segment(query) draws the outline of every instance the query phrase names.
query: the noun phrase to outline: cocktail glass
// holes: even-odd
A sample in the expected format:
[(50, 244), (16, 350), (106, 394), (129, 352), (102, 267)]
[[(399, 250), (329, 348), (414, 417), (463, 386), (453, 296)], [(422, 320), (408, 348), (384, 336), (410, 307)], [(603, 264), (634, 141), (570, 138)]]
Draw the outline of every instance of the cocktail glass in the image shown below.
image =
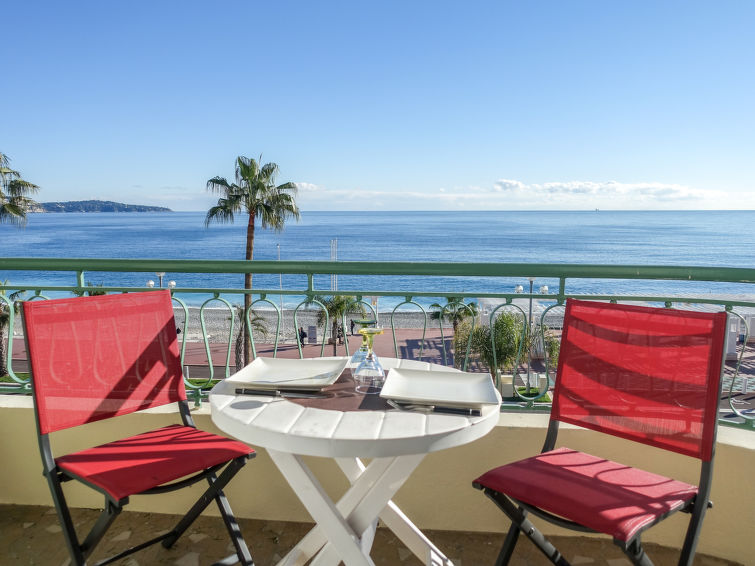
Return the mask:
[(381, 364), (377, 356), (373, 350), (373, 342), (374, 336), (384, 333), (382, 328), (363, 328), (358, 331), (363, 335), (363, 346), (366, 341), (366, 352), (363, 359), (359, 364), (354, 372), (354, 376), (356, 384), (356, 391), (365, 394), (375, 394), (379, 393), (385, 380), (385, 373)]

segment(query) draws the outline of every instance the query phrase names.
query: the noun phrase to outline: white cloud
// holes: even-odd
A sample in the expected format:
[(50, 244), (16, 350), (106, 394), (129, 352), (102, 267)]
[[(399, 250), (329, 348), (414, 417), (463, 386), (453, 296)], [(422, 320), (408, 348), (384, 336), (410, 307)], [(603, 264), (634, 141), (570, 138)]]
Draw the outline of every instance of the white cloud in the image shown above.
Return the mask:
[(524, 189), (525, 185), (520, 181), (504, 179), (501, 179), (494, 184), (494, 190), (500, 192), (508, 192), (520, 190)]
[(358, 187), (351, 189), (333, 189), (326, 186), (307, 182), (296, 182), (299, 189), (297, 202), (302, 210), (451, 210), (455, 209), (478, 210), (587, 210), (595, 208), (637, 210), (670, 209), (702, 209), (743, 208), (755, 206), (755, 197), (745, 202), (741, 195), (733, 195), (720, 191), (700, 189), (684, 185), (651, 181), (630, 183), (615, 181), (557, 181), (541, 183), (531, 183), (510, 179), (500, 179), (490, 186), (442, 187), (425, 190), (369, 190)]
[(603, 182), (589, 181), (550, 182), (539, 184), (527, 184), (502, 178), (494, 184), (496, 191), (503, 193), (520, 205), (535, 204), (540, 203), (549, 207), (580, 208), (604, 207), (614, 209), (699, 208), (718, 208), (715, 203), (721, 203), (721, 199), (727, 197), (724, 193), (717, 191), (698, 189), (684, 185), (655, 182), (624, 183), (616, 181), (607, 181)]
[(317, 192), (321, 190), (321, 187), (317, 185), (312, 183), (302, 182), (297, 182), (295, 183), (300, 193), (301, 192)]

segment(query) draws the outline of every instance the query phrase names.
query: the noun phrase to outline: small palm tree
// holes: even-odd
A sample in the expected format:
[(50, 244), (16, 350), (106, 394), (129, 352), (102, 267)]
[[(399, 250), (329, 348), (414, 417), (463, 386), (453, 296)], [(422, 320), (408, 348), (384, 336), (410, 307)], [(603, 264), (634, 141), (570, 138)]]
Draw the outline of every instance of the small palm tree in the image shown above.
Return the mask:
[(96, 284), (96, 285), (88, 281), (86, 284), (86, 290), (81, 290), (71, 291), (74, 295), (79, 297), (88, 296), (99, 296), (108, 294), (102, 289), (103, 283)]
[[(230, 184), (224, 177), (215, 177), (207, 181), (207, 189), (221, 195), (216, 205), (210, 208), (206, 215), (205, 224), (207, 228), (212, 222), (233, 223), (235, 214), (244, 213), (248, 216), (247, 226), (245, 260), (252, 260), (256, 222), (258, 218), (261, 226), (279, 231), (283, 230), (286, 220), (290, 217), (298, 220), (300, 215), (295, 199), (297, 188), (293, 181), (276, 186), (275, 181), (279, 167), (274, 163), (261, 164), (252, 158), (240, 156), (236, 159), (235, 182)], [(244, 362), (251, 359), (251, 342), (244, 325)], [(252, 288), (252, 273), (246, 273), (244, 282), (246, 290)], [(244, 297), (244, 309), (248, 310), (251, 304), (251, 296), (247, 293)]]
[(9, 165), (10, 159), (4, 154), (0, 152), (0, 223), (5, 222), (23, 226), (26, 222), (26, 213), (37, 203), (28, 196), (37, 192), (39, 187), (22, 179), (19, 172), (11, 169)]
[(522, 339), (523, 322), (512, 313), (505, 312), (498, 315), (493, 322), (493, 330), (495, 341), (495, 355), (494, 352), (490, 326), (484, 325), (473, 326), (468, 320), (460, 323), (454, 338), (455, 351), (461, 351), (466, 347), (471, 331), (471, 338), (470, 349), (490, 371), (494, 377), (497, 369), (505, 369), (513, 367), (517, 360), (519, 353), (524, 350), (524, 344), (520, 347)]
[(318, 325), (325, 323), (326, 315), (326, 311), (331, 323), (331, 336), (333, 340), (333, 355), (337, 356), (337, 344), (338, 328), (345, 315), (351, 313), (357, 313), (364, 317), (366, 313), (364, 305), (353, 296), (343, 295), (336, 295), (327, 297), (319, 296), (313, 297), (325, 306), (325, 311), (319, 309), (317, 321)]
[[(240, 322), (240, 327), (235, 342), (235, 364), (237, 372), (244, 368), (243, 348), (246, 324), (244, 316), (245, 309), (240, 305), (234, 305), (235, 315)], [(269, 333), (265, 318), (252, 309), (250, 312), (250, 325), (253, 333), (257, 333), (263, 337), (263, 339), (268, 339)]]
[(478, 313), (477, 304), (473, 302), (469, 303), (465, 303), (461, 297), (446, 297), (446, 305), (441, 305), (438, 303), (434, 303), (430, 306), (433, 310), (430, 315), (432, 320), (440, 320), (442, 312), (443, 319), (451, 321), (454, 333), (457, 332), (459, 324), (468, 318), (477, 316)]

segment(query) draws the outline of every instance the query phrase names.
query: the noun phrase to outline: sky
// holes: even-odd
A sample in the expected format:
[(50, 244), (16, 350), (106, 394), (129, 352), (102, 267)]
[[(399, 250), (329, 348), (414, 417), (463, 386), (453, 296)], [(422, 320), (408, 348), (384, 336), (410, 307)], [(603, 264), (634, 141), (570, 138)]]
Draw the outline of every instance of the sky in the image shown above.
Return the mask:
[(3, 78), (0, 89), (0, 149), (25, 179), (40, 186), (40, 202), (93, 199), (162, 206), (177, 210), (207, 210), (218, 198), (206, 189), (207, 180), (218, 175), (232, 180), (238, 154), (279, 164), (278, 182), (295, 181), (301, 210), (428, 210), (755, 209), (755, 1), (577, 0), (529, 1), (234, 2), (134, 1), (6, 2), (0, 12)]

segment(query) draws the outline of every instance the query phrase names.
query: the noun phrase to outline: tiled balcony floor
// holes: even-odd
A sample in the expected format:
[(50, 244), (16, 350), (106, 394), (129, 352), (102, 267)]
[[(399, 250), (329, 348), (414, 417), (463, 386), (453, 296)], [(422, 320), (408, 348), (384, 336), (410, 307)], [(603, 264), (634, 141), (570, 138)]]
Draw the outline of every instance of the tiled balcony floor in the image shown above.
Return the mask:
[[(68, 563), (68, 557), (54, 510), (48, 507), (32, 506), (0, 505), (0, 564), (60, 566)], [(120, 564), (131, 566), (163, 565), (196, 566), (210, 564), (232, 552), (221, 518), (201, 516), (173, 548), (167, 550), (158, 544), (123, 559)], [(309, 524), (251, 520), (240, 520), (241, 527), (257, 566), (273, 565), (311, 528)], [(123, 512), (92, 558), (96, 561), (151, 537), (172, 527), (179, 518), (169, 515)], [(458, 566), (493, 565), (502, 539), (502, 535), (435, 531), (426, 533)], [(573, 565), (620, 566), (631, 564), (609, 541), (580, 537), (552, 537), (553, 541)], [(386, 529), (378, 529), (372, 555), (375, 565), (422, 566), (420, 562)], [(522, 540), (517, 550), (511, 566), (536, 566), (550, 564), (528, 541)], [(674, 565), (678, 559), (678, 551), (649, 544), (646, 550), (657, 566)], [(74, 509), (74, 520), (80, 529), (87, 529), (93, 522), (99, 511)], [(697, 554), (695, 566), (734, 566), (731, 562)]]

